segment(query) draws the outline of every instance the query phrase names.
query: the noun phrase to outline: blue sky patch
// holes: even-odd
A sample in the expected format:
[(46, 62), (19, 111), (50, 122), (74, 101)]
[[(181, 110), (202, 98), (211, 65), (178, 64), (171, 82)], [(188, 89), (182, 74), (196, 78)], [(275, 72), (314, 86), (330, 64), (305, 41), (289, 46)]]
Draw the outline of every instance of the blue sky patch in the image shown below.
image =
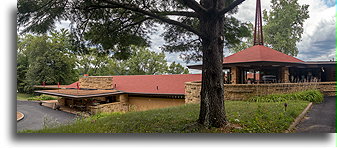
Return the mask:
[(328, 7), (332, 7), (336, 5), (336, 0), (323, 0), (323, 1)]

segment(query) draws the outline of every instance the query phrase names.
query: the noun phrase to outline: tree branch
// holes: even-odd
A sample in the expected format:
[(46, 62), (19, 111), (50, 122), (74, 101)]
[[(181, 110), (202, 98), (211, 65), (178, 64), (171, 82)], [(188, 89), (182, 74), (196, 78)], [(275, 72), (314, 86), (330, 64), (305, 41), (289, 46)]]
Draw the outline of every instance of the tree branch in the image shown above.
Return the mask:
[(229, 11), (233, 9), (237, 6), (239, 5), (244, 1), (246, 0), (237, 0), (232, 3), (227, 7), (221, 10), (220, 10), (218, 14), (221, 15), (223, 15)]
[(196, 17), (200, 16), (198, 14), (194, 12), (184, 11), (168, 11), (158, 12), (152, 11), (150, 12), (155, 12), (156, 14), (163, 15), (174, 15), (181, 16), (192, 17)]
[(126, 25), (121, 28), (116, 32), (118, 32), (127, 28), (133, 26), (140, 24), (141, 24), (145, 21), (150, 19), (152, 18), (147, 17), (143, 19), (142, 19), (139, 21)]
[(186, 5), (192, 9), (197, 13), (199, 14), (206, 13), (207, 11), (207, 10), (194, 0), (176, 0)]
[(140, 14), (146, 15), (152, 18), (157, 19), (166, 23), (178, 26), (183, 28), (201, 37), (202, 35), (199, 31), (192, 27), (183, 23), (170, 19), (166, 17), (160, 16), (162, 15), (157, 14), (154, 12), (147, 11), (137, 7), (137, 6), (126, 4), (124, 4), (112, 1), (105, 1), (110, 5), (106, 5), (105, 7), (116, 8), (120, 8), (129, 10), (138, 13), (142, 13)]

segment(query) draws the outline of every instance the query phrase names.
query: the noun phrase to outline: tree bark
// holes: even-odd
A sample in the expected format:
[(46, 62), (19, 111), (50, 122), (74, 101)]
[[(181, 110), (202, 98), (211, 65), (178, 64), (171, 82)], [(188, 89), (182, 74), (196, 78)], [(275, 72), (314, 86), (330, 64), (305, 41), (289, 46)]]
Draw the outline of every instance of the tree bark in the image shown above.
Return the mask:
[(226, 124), (226, 120), (224, 104), (224, 88), (222, 67), (223, 59), (224, 37), (224, 15), (218, 15), (220, 10), (224, 9), (224, 1), (222, 0), (215, 1), (211, 0), (202, 0), (201, 5), (207, 9), (208, 9), (207, 13), (200, 16), (200, 31), (203, 35), (202, 42), (203, 63), (202, 70), (202, 77), (201, 98), (199, 120), (197, 121), (207, 127), (222, 127)]

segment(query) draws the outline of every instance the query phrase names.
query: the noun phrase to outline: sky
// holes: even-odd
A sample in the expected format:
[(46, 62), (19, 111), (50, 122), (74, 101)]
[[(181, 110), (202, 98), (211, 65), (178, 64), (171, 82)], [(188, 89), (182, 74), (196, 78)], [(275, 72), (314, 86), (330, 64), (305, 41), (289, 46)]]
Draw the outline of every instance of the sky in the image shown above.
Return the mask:
[[(335, 25), (336, 19), (336, 0), (299, 0), (299, 5), (308, 4), (309, 6), (309, 17), (304, 23), (304, 32), (302, 35), (302, 39), (297, 45), (300, 53), (295, 57), (302, 60), (307, 61), (327, 61), (331, 60), (336, 57), (336, 29)], [(243, 22), (250, 22), (254, 23), (255, 16), (255, 12), (256, 0), (247, 0), (239, 6), (238, 13), (234, 15), (235, 17)], [(159, 35), (164, 32), (163, 27), (159, 25), (157, 28), (157, 33), (150, 35), (151, 41), (151, 45), (150, 50), (158, 52), (162, 52), (160, 48), (165, 42), (163, 38)], [(202, 62), (192, 62), (188, 64), (186, 63), (179, 57), (180, 53), (165, 53), (166, 59), (169, 63), (177, 62), (183, 65), (183, 66), (196, 64), (200, 64)], [(268, 11), (270, 10), (271, 0), (261, 0), (261, 4), (262, 10), (266, 9)], [(58, 28), (68, 27), (66, 22), (62, 22), (58, 25)], [(232, 54), (228, 50), (224, 50), (224, 55), (228, 56)], [(197, 70), (190, 70), (190, 73), (201, 73), (201, 71)]]
[[(299, 4), (309, 4), (309, 13), (310, 17), (304, 23), (304, 32), (302, 36), (302, 40), (297, 44), (299, 50), (299, 54), (295, 57), (302, 60), (307, 61), (314, 61), (323, 60), (328, 61), (335, 57), (336, 41), (335, 18), (336, 11), (335, 0), (299, 0)], [(244, 22), (250, 21), (254, 23), (255, 15), (255, 10), (256, 0), (247, 0), (240, 5), (238, 13), (233, 15), (238, 19)], [(157, 52), (160, 52), (160, 46), (165, 42), (160, 35), (162, 31), (162, 27), (158, 27), (158, 33), (151, 35), (152, 43), (150, 49)], [(179, 57), (179, 53), (166, 53), (166, 58), (169, 63), (175, 61), (180, 63), (185, 66), (187, 64)], [(270, 10), (271, 0), (261, 0), (261, 5), (262, 9)], [(231, 55), (230, 51), (224, 50), (225, 56)], [(190, 70), (190, 72), (195, 73), (199, 73), (202, 71), (194, 70)], [(197, 63), (189, 63), (188, 65), (195, 64)], [(201, 62), (197, 62), (198, 64)]]

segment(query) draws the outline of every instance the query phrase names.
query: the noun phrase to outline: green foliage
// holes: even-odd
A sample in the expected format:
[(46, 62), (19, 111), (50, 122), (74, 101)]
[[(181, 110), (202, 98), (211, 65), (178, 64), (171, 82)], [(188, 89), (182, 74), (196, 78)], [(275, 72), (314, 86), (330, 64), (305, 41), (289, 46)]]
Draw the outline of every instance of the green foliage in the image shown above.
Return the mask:
[(298, 49), (295, 44), (300, 41), (303, 33), (303, 24), (306, 19), (309, 18), (309, 13), (308, 9), (309, 5), (299, 5), (297, 0), (271, 0), (271, 11), (268, 13), (265, 9), (263, 12), (263, 18), (266, 23), (264, 27), (264, 37), (266, 44), (274, 49), (286, 54), (293, 56), (296, 56), (298, 53)]
[[(294, 56), (298, 55), (298, 49), (295, 44), (300, 41), (303, 33), (303, 24), (306, 19), (309, 18), (308, 9), (309, 5), (299, 5), (297, 0), (271, 0), (271, 12), (263, 11), (263, 20), (265, 21), (265, 25), (263, 27), (264, 44), (276, 50), (289, 55)], [(253, 24), (248, 24), (247, 26), (251, 33), (247, 36), (241, 38), (241, 43), (235, 44), (229, 48), (232, 52), (236, 53), (237, 52), (253, 46)]]
[(77, 57), (77, 62), (79, 74), (84, 75), (82, 74), (97, 75), (101, 75), (102, 71), (101, 69), (104, 69), (110, 59), (108, 58), (110, 57), (103, 53), (102, 53), (96, 48), (90, 48), (85, 52), (76, 53)]
[[(201, 44), (201, 39), (194, 35), (194, 34), (187, 31), (177, 26), (171, 25), (166, 25), (166, 31), (162, 35), (167, 43), (161, 48), (167, 52), (181, 52), (181, 58), (187, 62), (194, 61), (200, 61), (202, 57)], [(224, 18), (224, 30), (225, 46), (230, 49), (236, 48), (241, 45), (243, 40), (251, 36), (252, 32), (250, 23), (241, 22), (237, 19), (232, 16), (228, 16)], [(180, 19), (182, 19), (188, 24), (197, 28), (199, 25), (199, 21), (194, 18), (188, 18), (184, 17)]]
[(179, 64), (174, 62), (169, 65), (165, 59), (165, 53), (158, 53), (151, 51), (145, 47), (130, 46), (131, 53), (129, 58), (125, 60), (122, 59), (120, 60), (113, 58), (108, 55), (98, 55), (95, 51), (90, 53), (90, 55), (84, 55), (82, 58), (81, 56), (79, 61), (80, 73), (82, 74), (86, 73), (90, 75), (143, 75), (166, 74), (188, 74), (188, 69)]
[(34, 101), (45, 100), (57, 100), (57, 98), (52, 96), (46, 95), (41, 95), (39, 96), (31, 97), (26, 100), (32, 100), (30, 101), (36, 100)]
[(31, 98), (36, 97), (36, 95), (32, 94), (18, 93), (17, 94), (17, 100), (27, 100)]
[[(40, 1), (36, 0), (19, 0), (17, 5), (18, 7), (17, 21), (19, 26), (25, 26), (24, 32), (44, 33), (55, 28), (55, 22), (61, 20), (69, 20), (73, 22), (71, 27), (75, 37), (76, 42), (82, 47), (86, 44), (93, 45), (100, 48), (116, 57), (126, 59), (132, 54), (127, 49), (130, 45), (141, 46), (150, 46), (149, 34), (156, 32), (156, 24), (166, 24), (165, 28), (166, 32), (162, 34), (167, 43), (163, 48), (164, 51), (171, 52), (180, 52), (182, 57), (187, 61), (200, 60), (201, 56), (201, 39), (195, 34), (178, 25), (168, 23), (162, 19), (168, 19), (172, 16), (177, 16), (178, 23), (190, 26), (195, 30), (199, 30), (199, 19), (194, 15), (183, 13), (181, 14), (176, 12), (184, 12), (190, 8), (184, 3), (186, 2), (173, 0), (165, 1), (148, 0), (120, 1), (109, 2), (103, 1), (59, 0), (52, 2), (45, 0)], [(224, 19), (224, 35), (226, 46), (230, 47), (235, 44), (239, 44), (241, 38), (249, 36), (246, 23), (242, 23), (231, 15), (238, 11), (237, 6), (227, 13)], [(224, 3), (228, 7), (234, 0), (228, 0)], [(129, 9), (124, 7), (127, 6), (137, 9)], [(141, 12), (149, 12), (152, 16)]]
[(320, 103), (322, 102), (324, 98), (322, 93), (318, 90), (307, 90), (305, 91), (297, 92), (286, 94), (273, 94), (262, 96), (256, 96), (249, 98), (248, 102), (249, 101), (254, 102), (285, 102), (293, 100), (293, 101), (298, 100), (308, 101), (311, 102)]
[(228, 118), (231, 123), (241, 125), (242, 129), (234, 129), (233, 132), (246, 133), (278, 133), (283, 132), (288, 129), (290, 125), (294, 120), (304, 109), (308, 104), (308, 102), (302, 101), (288, 101), (288, 106), (286, 112), (284, 109), (284, 104), (281, 102), (237, 102), (233, 103), (232, 107), (230, 108), (226, 106), (229, 113), (227, 113)]
[(183, 66), (178, 63), (173, 62), (168, 66), (167, 73), (168, 74), (188, 74), (189, 72), (189, 70), (188, 69), (183, 67)]
[(33, 92), (33, 86), (41, 84), (42, 82), (46, 82), (46, 84), (57, 84), (58, 81), (62, 84), (68, 84), (76, 80), (78, 76), (75, 69), (75, 64), (76, 59), (75, 55), (71, 51), (72, 45), (70, 41), (69, 34), (66, 30), (62, 30), (59, 32), (50, 31), (50, 35), (32, 35), (28, 34), (24, 36), (18, 40), (17, 70), (18, 90), (20, 92)]
[(119, 65), (124, 69), (120, 70), (123, 71), (123, 74), (128, 75), (141, 75), (160, 74), (165, 73), (167, 69), (167, 62), (165, 59), (165, 54), (163, 53), (157, 53), (153, 51), (151, 51), (143, 47), (135, 47), (133, 46), (132, 54), (128, 60), (125, 60), (119, 61)]
[(287, 111), (284, 111), (283, 103), (277, 102), (260, 103), (256, 102), (234, 101), (226, 101), (225, 104), (228, 121), (232, 124), (236, 124), (243, 128), (231, 129), (227, 132), (217, 128), (211, 128), (209, 129), (198, 126), (193, 126), (197, 120), (200, 106), (197, 104), (188, 104), (180, 106), (167, 108), (136, 112), (118, 113), (108, 113), (95, 115), (91, 117), (75, 121), (73, 124), (33, 131), (29, 130), (21, 132), (28, 133), (179, 133), (202, 132), (213, 133), (224, 132), (247, 133), (280, 133), (285, 131), (293, 121), (303, 110), (309, 103), (305, 101), (288, 101), (289, 105)]
[(51, 96), (47, 95), (43, 95), (29, 94), (21, 93), (17, 93), (17, 100), (55, 100), (58, 98)]
[(246, 35), (244, 36), (242, 36), (241, 40), (235, 44), (233, 44), (233, 45), (229, 47), (229, 50), (234, 53), (238, 52), (245, 49), (253, 46), (253, 27), (254, 27), (252, 23), (247, 23), (247, 30), (245, 32)]
[(26, 75), (28, 68), (29, 65), (27, 56), (20, 51), (18, 51), (17, 54), (17, 68), (16, 66), (17, 70), (17, 90), (20, 92), (24, 92), (24, 88), (26, 85), (26, 80), (25, 82), (26, 76)]

